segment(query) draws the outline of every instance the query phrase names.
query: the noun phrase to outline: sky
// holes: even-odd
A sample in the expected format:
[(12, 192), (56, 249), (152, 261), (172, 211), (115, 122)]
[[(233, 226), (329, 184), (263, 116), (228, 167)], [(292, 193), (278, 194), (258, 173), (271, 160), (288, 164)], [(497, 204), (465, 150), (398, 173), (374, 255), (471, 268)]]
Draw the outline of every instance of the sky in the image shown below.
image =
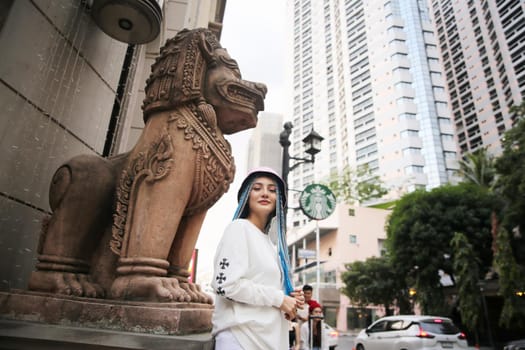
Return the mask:
[[(284, 45), (285, 37), (285, 0), (266, 0), (262, 1), (248, 0), (227, 0), (220, 43), (238, 63), (243, 79), (266, 84), (268, 89), (265, 101), (265, 111), (283, 114), (285, 109), (285, 85), (284, 81), (285, 61)], [(216, 247), (226, 226), (231, 220), (237, 205), (236, 195), (239, 187), (247, 172), (246, 163), (248, 143), (253, 130), (248, 130), (226, 137), (231, 145), (237, 168), (235, 178), (228, 191), (208, 212), (201, 231), (196, 247), (199, 251), (197, 270), (197, 283), (204, 285), (208, 283), (213, 269), (212, 264)]]

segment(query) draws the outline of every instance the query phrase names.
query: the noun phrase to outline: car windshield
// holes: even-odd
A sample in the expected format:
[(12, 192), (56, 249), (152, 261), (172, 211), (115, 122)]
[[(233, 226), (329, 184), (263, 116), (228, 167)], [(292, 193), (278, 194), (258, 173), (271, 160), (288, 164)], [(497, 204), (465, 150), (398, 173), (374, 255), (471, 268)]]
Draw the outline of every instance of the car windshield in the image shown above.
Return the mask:
[(461, 332), (452, 322), (446, 320), (438, 319), (430, 319), (428, 320), (424, 320), (420, 322), (422, 329), (430, 333), (437, 334), (456, 334)]

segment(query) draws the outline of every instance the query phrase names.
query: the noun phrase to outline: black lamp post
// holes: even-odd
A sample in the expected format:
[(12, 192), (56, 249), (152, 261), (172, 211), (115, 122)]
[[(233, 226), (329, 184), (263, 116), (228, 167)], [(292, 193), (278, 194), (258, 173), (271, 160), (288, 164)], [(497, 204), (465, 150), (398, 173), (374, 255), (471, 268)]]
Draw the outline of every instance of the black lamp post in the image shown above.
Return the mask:
[[(290, 122), (286, 122), (283, 126), (283, 131), (281, 132), (279, 141), (283, 149), (282, 158), (282, 177), (286, 187), (286, 190), (289, 190), (288, 181), (288, 174), (299, 165), (305, 163), (315, 163), (315, 155), (320, 152), (320, 147), (323, 137), (312, 129), (308, 135), (302, 140), (306, 147), (305, 152), (309, 154), (311, 158), (303, 158), (290, 156), (289, 152), (289, 148), (291, 144), (290, 140), (290, 136), (292, 132), (293, 124)], [(317, 281), (319, 287), (319, 260), (317, 263)], [(284, 219), (286, 223), (287, 210), (287, 206), (284, 209)], [(290, 166), (290, 160), (294, 160), (297, 162)], [(317, 235), (317, 242), (316, 246), (318, 247), (319, 240)], [(317, 247), (317, 257), (319, 257), (319, 250)], [(319, 288), (315, 289), (318, 293)]]
[[(280, 143), (283, 148), (282, 161), (282, 176), (288, 190), (288, 176), (289, 172), (295, 169), (299, 165), (305, 163), (315, 163), (315, 155), (320, 152), (321, 141), (325, 139), (312, 129), (308, 135), (302, 140), (306, 147), (305, 152), (310, 154), (310, 158), (303, 158), (290, 156), (289, 151), (289, 147), (291, 143), (289, 139), (292, 131), (293, 125), (291, 122), (286, 122), (283, 127), (284, 129), (280, 135)], [(290, 166), (290, 160), (294, 160), (298, 162)]]

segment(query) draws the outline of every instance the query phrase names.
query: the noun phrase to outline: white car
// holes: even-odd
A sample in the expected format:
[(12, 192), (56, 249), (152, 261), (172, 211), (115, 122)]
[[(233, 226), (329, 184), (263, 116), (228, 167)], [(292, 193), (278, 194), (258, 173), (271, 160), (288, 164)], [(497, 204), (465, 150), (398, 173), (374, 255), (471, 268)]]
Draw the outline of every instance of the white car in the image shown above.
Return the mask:
[(400, 315), (381, 318), (359, 333), (354, 342), (354, 350), (428, 350), (467, 349), (468, 347), (465, 335), (454, 324), (451, 319), (443, 317), (433, 316)]
[(338, 345), (338, 340), (339, 332), (332, 327), (327, 324), (328, 323), (323, 323), (326, 331), (328, 335), (328, 340), (329, 350), (334, 350)]
[(522, 340), (518, 340), (512, 341), (506, 344), (503, 348), (503, 350), (525, 350), (525, 339), (520, 339)]

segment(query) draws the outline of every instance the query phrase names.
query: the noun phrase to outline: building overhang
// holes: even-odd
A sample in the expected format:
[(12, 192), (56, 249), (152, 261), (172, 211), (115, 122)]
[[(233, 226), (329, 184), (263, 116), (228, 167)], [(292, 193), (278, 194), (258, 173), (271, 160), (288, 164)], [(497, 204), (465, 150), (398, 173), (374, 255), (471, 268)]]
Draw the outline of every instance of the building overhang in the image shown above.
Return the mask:
[[(295, 230), (291, 230), (287, 236), (287, 243), (289, 247), (296, 244), (302, 244), (303, 240), (306, 240), (306, 243), (316, 240), (316, 225), (315, 221), (311, 221), (305, 226)], [(320, 220), (319, 225), (319, 233), (321, 237), (333, 231), (338, 229), (337, 224), (333, 223), (326, 223)]]
[[(315, 260), (313, 261), (312, 261), (303, 265), (299, 266), (294, 269), (293, 273), (299, 273), (308, 269), (312, 268), (316, 266), (317, 262)], [(323, 264), (327, 261), (320, 261), (320, 264)]]

